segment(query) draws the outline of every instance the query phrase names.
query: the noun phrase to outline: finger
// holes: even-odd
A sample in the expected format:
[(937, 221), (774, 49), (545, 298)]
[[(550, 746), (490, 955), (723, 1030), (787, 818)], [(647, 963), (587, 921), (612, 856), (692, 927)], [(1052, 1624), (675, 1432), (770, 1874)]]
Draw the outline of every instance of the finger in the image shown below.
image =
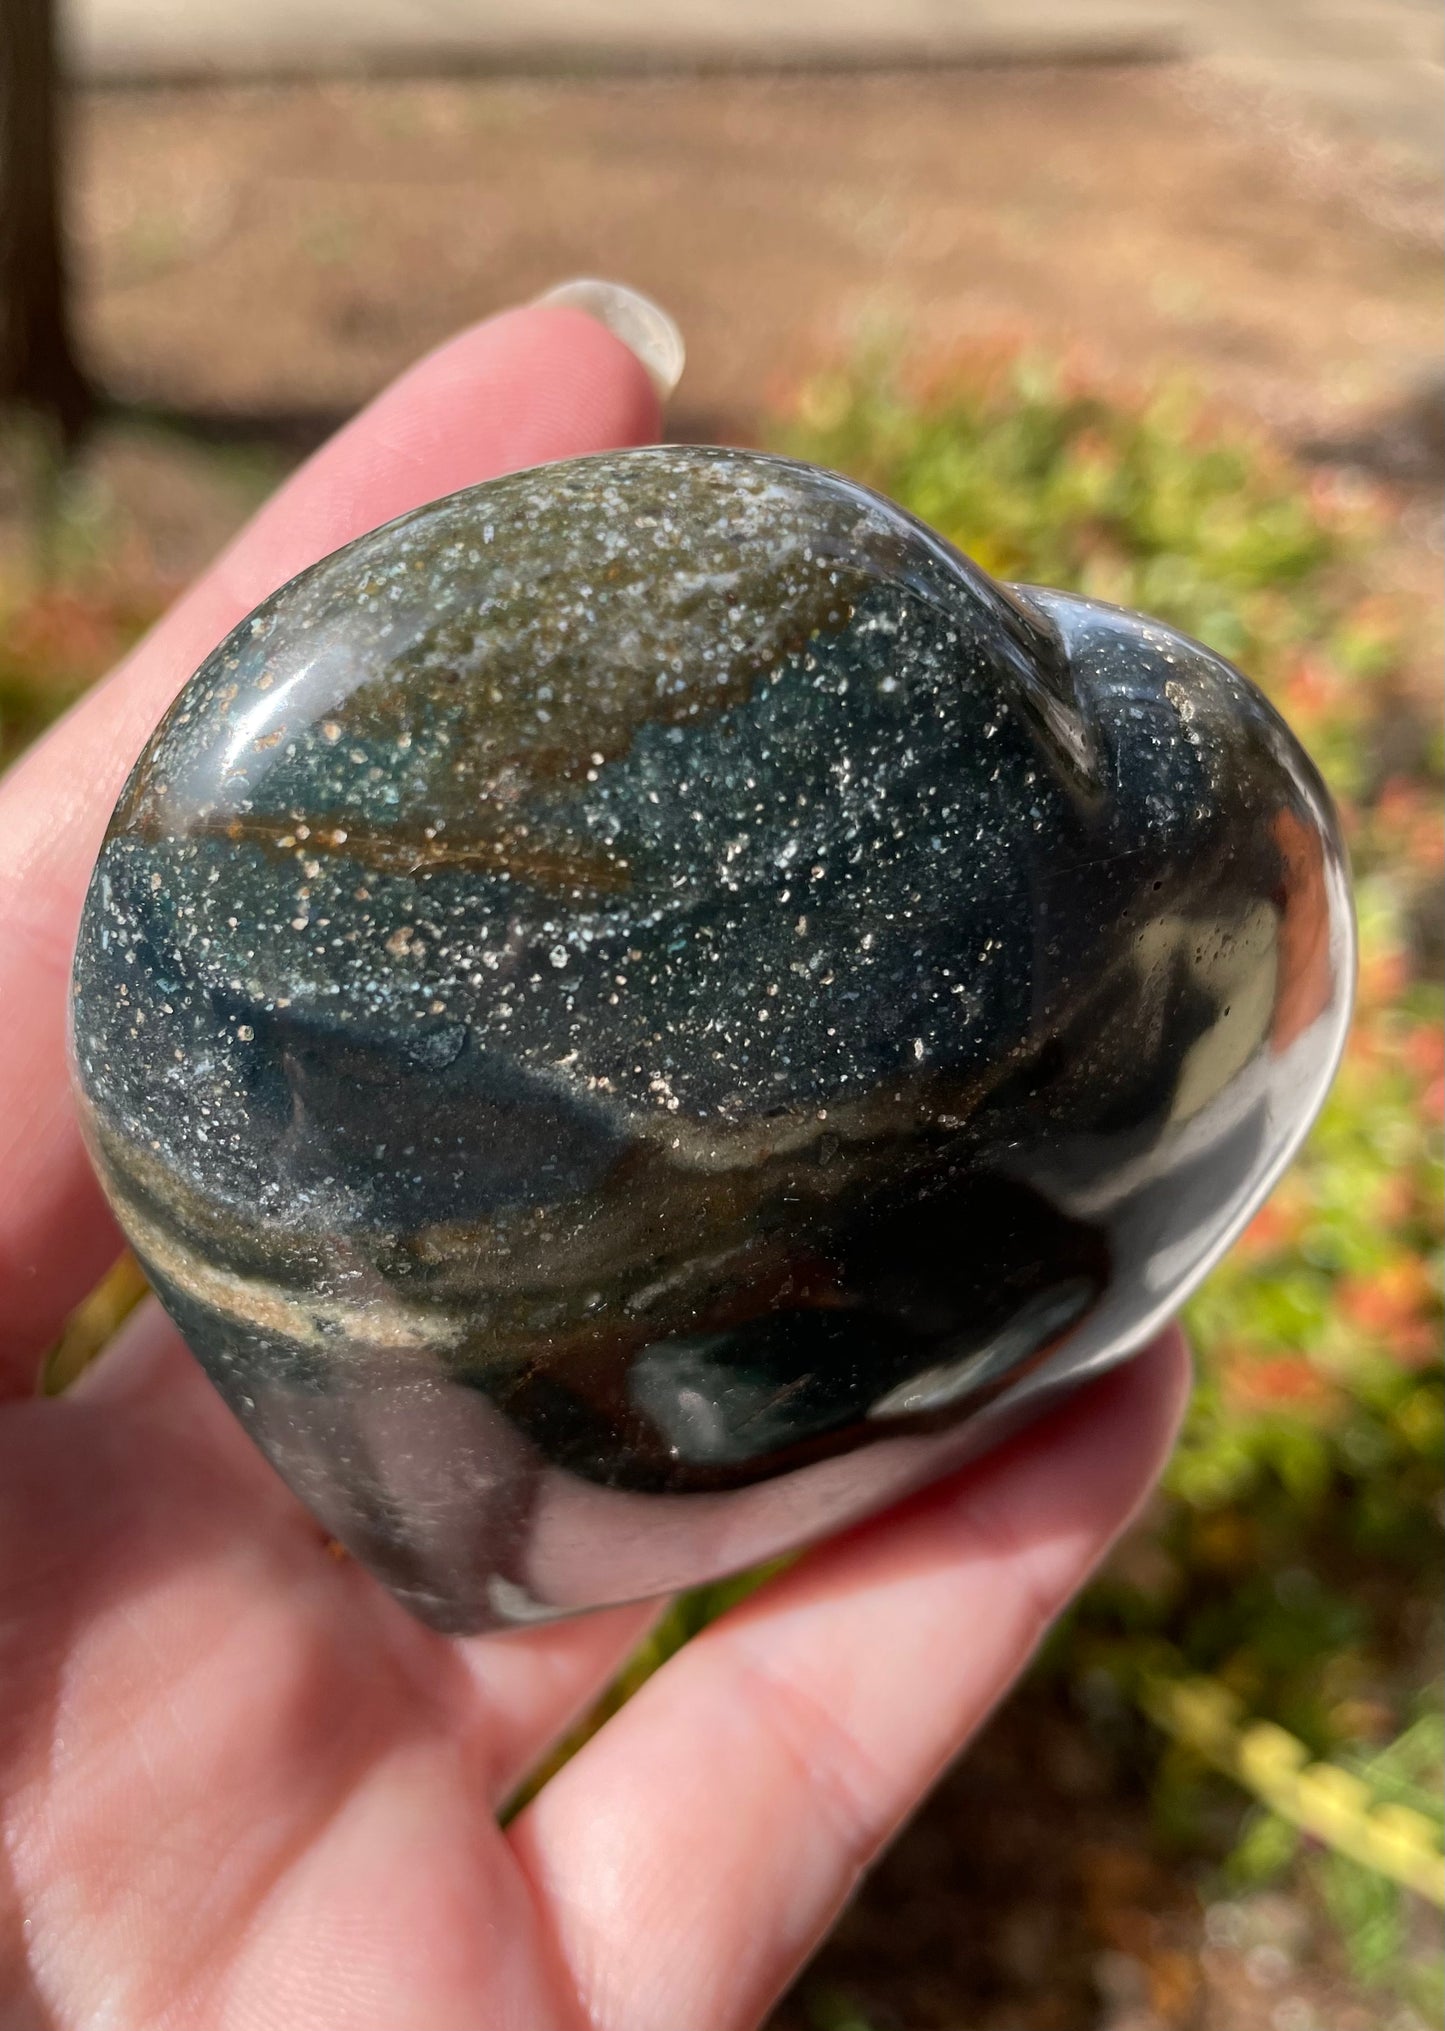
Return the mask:
[(602, 325), (575, 308), (534, 304), (467, 331), (411, 369), (299, 471), (104, 686), (85, 699), (0, 785), (0, 1006), (5, 1012), (4, 1052), (0, 1056), (0, 1273), (8, 1293), (0, 1312), (0, 1393), (29, 1388), (35, 1359), (73, 1303), (96, 1281), (120, 1246), (80, 1146), (68, 1092), (64, 1042), (70, 957), (86, 881), (117, 794), (134, 757), (177, 689), (220, 638), (264, 596), (305, 565), (356, 535), (429, 499), (511, 468), (651, 438), (660, 423), (657, 397), (640, 360)]
[(663, 1611), (664, 1604), (649, 1602), (584, 1614), (527, 1631), (467, 1639), (455, 1646), (470, 1674), (475, 1697), (487, 1733), (491, 1800), (501, 1809), (569, 1731), (582, 1720), (623, 1669)]
[[(516, 1634), (451, 1641), (413, 1621), (364, 1570), (344, 1558), (246, 1437), (153, 1299), (127, 1323), (109, 1356), (61, 1403), (28, 1413), (52, 1428), (43, 1442), (47, 1466), (39, 1468), (33, 1435), (25, 1450), (36, 1513), (7, 1532), (0, 1556), (0, 1599), (13, 1608), (20, 1587), (26, 1628), (36, 1642), (53, 1621), (73, 1622), (77, 1588), (124, 1612), (143, 1574), (147, 1616), (163, 1600), (159, 1625), (180, 1659), (209, 1647), (219, 1618), (304, 1622), (313, 1655), (320, 1630), (335, 1622), (358, 1669), (370, 1673), (369, 1650), (417, 1654), (433, 1687), (449, 1686), (455, 1722), (475, 1741), (491, 1804), (497, 1808), (614, 1677), (659, 1611), (655, 1603), (629, 1606)], [(96, 1543), (99, 1482), (117, 1518)], [(25, 1506), (23, 1489), (12, 1475), (6, 1499)], [(73, 1510), (56, 1492), (73, 1486), (79, 1499)]]
[(865, 1867), (1014, 1679), (1045, 1629), (1143, 1499), (1167, 1452), (1185, 1397), (1188, 1360), (1174, 1332), (990, 1459), (808, 1559), (685, 1648), (543, 1791), (512, 1828), (513, 1851), (552, 1910), (557, 1944), (597, 2031), (669, 2031), (685, 2023), (720, 2031), (754, 2024), (813, 1949)]
[[(629, 1637), (624, 1617), (559, 1632), (531, 1681), (539, 1702), (521, 1750), (478, 1692), (477, 1656), (415, 1623), (362, 1573), (329, 1557), (320, 1531), (264, 1466), (151, 1303), (135, 1316), (112, 1354), (59, 1403), (18, 1405), (0, 1427), (0, 1674), (6, 1690), (0, 1754), (6, 1840), (0, 1986), (25, 2021), (185, 2026), (256, 2021), (240, 1999), (260, 1995), (264, 2022), (300, 2027), (554, 2025), (576, 2020), (538, 1985), (551, 1964), (538, 1943), (538, 1919), (495, 1823), (495, 1807), (533, 1752), (537, 1728), (557, 1725)], [(512, 1700), (527, 1695), (525, 1651), (509, 1686)]]

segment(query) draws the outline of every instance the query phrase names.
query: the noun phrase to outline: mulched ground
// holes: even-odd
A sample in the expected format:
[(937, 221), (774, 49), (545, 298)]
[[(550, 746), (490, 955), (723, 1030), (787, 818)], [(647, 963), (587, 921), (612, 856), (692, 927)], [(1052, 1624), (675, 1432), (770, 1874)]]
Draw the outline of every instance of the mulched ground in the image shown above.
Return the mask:
[[(1265, 1890), (1237, 1900), (1224, 1894), (1212, 1870), (1174, 1854), (1138, 1787), (1142, 1757), (1125, 1737), (1114, 1743), (1057, 1688), (1027, 1684), (972, 1747), (871, 1876), (804, 1977), (776, 2011), (767, 2031), (1425, 2031), (1421, 2020), (1397, 2003), (1363, 1993), (1352, 1983), (1327, 1919), (1303, 1897)], [(1221, 1790), (1221, 1838), (1233, 1824), (1233, 1801)]]

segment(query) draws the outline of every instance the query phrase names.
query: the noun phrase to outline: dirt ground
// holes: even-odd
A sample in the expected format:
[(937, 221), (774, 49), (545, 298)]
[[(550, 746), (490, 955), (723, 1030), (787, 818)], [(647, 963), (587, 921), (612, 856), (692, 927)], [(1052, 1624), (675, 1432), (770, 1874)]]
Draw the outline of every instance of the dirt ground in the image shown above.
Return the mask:
[[(94, 363), (112, 390), (236, 428), (271, 423), (302, 444), (456, 326), (576, 273), (612, 274), (657, 295), (681, 321), (691, 354), (671, 426), (683, 438), (739, 437), (819, 361), (880, 338), (922, 352), (1023, 338), (1132, 384), (1180, 370), (1294, 437), (1330, 434), (1416, 385), (1438, 346), (1437, 193), (1292, 129), (1279, 130), (1187, 68), (1078, 66), (849, 77), (343, 83), (92, 93), (78, 106), (74, 215), (85, 332)], [(186, 576), (224, 534), (236, 512), (233, 486), (211, 506), (193, 472), (130, 438), (105, 447), (106, 483), (149, 532), (163, 576)]]
[(1039, 1686), (1026, 1686), (952, 1772), (871, 1877), (767, 2031), (1425, 2031), (1411, 2010), (1354, 1989), (1324, 1917), (1301, 1898), (1269, 1890), (1233, 1900), (1173, 1859), (1137, 1788), (1138, 1759), (1127, 1740)]
[[(615, 275), (657, 295), (681, 321), (691, 354), (671, 425), (684, 438), (747, 438), (816, 364), (878, 338), (927, 354), (1000, 339), (1029, 341), (1124, 386), (1179, 372), (1295, 441), (1359, 436), (1360, 420), (1411, 395), (1435, 364), (1439, 335), (1438, 194), (1291, 132), (1268, 131), (1187, 70), (1079, 68), (828, 78), (355, 84), (95, 93), (78, 106), (74, 205), (83, 334), (90, 361), (109, 390), (187, 421), (189, 439), (126, 422), (106, 427), (90, 457), (93, 489), (140, 571), (180, 581), (224, 540), (264, 480), (423, 348), (463, 323), (575, 273)], [(1035, 1687), (1019, 1697), (901, 1838), (773, 2024), (778, 2031), (1413, 2031), (1419, 2020), (1361, 1997), (1342, 1979), (1316, 1915), (1285, 1899), (1215, 1904), (1162, 1850), (1146, 1809), (1086, 1718)], [(194, 428), (253, 449), (218, 459)], [(16, 517), (0, 486), (0, 564)]]

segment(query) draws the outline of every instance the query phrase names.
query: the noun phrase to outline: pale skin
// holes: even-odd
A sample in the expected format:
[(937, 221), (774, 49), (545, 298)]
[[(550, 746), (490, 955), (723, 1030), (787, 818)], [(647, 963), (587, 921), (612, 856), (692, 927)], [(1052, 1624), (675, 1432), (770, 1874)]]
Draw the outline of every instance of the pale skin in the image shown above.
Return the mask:
[(496, 1811), (622, 1662), (656, 1610), (631, 1607), (502, 1638), (445, 1639), (415, 1624), (365, 1573), (342, 1559), (242, 1435), (152, 1302), (65, 1399), (34, 1396), (40, 1354), (121, 1246), (81, 1151), (68, 1092), (64, 1036), (69, 957), (85, 882), (121, 780), (156, 719), (201, 657), (255, 602), (303, 565), (393, 514), (506, 469), (655, 437), (657, 400), (632, 353), (578, 310), (539, 304), (471, 329), (415, 367), (298, 472), (132, 656), (0, 784), (0, 2027), (15, 2031), (736, 2031), (755, 2024), (812, 1951), (867, 1866), (1016, 1677), (1044, 1630), (1143, 1500), (1169, 1448), (1187, 1385), (1187, 1357), (1173, 1332), (988, 1460), (803, 1559), (672, 1660), (503, 1830)]

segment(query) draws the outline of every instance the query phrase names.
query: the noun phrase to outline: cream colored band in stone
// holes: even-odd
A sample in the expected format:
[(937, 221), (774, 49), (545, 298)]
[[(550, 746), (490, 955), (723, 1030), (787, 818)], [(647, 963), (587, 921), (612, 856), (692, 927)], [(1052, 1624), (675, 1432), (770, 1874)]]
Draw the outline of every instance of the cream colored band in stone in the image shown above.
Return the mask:
[(157, 1225), (124, 1193), (112, 1172), (106, 1182), (119, 1218), (144, 1264), (194, 1301), (227, 1318), (306, 1348), (332, 1353), (360, 1345), (418, 1358), (444, 1351), (462, 1339), (463, 1325), (440, 1313), (402, 1303), (379, 1278), (363, 1300), (355, 1301), (296, 1293), (271, 1281), (227, 1270), (203, 1258), (177, 1236)]

